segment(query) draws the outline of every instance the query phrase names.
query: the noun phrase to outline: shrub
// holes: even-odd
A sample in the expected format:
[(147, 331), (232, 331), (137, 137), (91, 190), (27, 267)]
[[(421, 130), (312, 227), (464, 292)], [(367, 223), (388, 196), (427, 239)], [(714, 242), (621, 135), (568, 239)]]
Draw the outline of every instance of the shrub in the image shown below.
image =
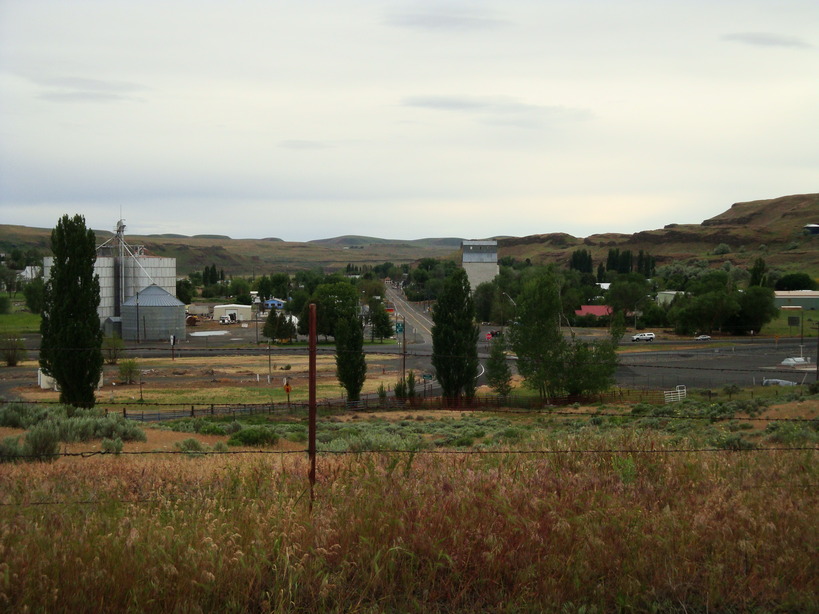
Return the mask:
[(122, 451), (123, 447), (123, 442), (121, 438), (118, 437), (114, 439), (103, 438), (101, 444), (102, 451), (106, 453), (119, 455)]
[(59, 430), (55, 422), (48, 420), (40, 423), (32, 427), (26, 434), (23, 446), (23, 455), (30, 460), (39, 460), (54, 461), (59, 451)]
[(306, 431), (295, 431), (287, 434), (286, 439), (292, 442), (299, 443), (306, 442), (308, 438), (308, 435)]
[(795, 445), (802, 445), (819, 441), (819, 420), (814, 420), (808, 423), (780, 422), (769, 423), (765, 430), (765, 440), (768, 442)]
[(273, 445), (278, 442), (279, 438), (278, 434), (272, 429), (262, 426), (251, 426), (240, 430), (232, 435), (228, 440), (227, 445), (234, 446), (254, 446)]
[(204, 435), (226, 435), (227, 433), (225, 426), (208, 422), (208, 423), (202, 425), (198, 432)]
[(119, 366), (119, 375), (124, 384), (133, 384), (140, 373), (139, 365), (135, 359), (129, 359), (121, 362)]
[(105, 337), (102, 342), (102, 350), (106, 363), (110, 365), (116, 365), (124, 349), (124, 341), (118, 336), (113, 336), (109, 337)]
[(0, 463), (5, 462), (16, 462), (22, 454), (19, 443), (19, 436), (9, 436), (11, 437), (6, 437), (0, 440)]
[(0, 407), (0, 426), (11, 428), (26, 428), (29, 426), (30, 406), (14, 403)]
[(0, 339), (0, 352), (7, 366), (12, 367), (17, 366), (22, 361), (26, 359), (27, 355), (22, 339), (18, 338), (14, 335), (10, 334), (4, 334)]
[(746, 440), (738, 433), (733, 433), (733, 434), (721, 436), (716, 442), (716, 446), (724, 449), (740, 451), (741, 450), (746, 450), (753, 449), (757, 447), (754, 443)]
[(198, 440), (194, 438), (189, 438), (175, 443), (175, 447), (182, 452), (190, 454), (202, 454), (207, 451), (207, 447)]

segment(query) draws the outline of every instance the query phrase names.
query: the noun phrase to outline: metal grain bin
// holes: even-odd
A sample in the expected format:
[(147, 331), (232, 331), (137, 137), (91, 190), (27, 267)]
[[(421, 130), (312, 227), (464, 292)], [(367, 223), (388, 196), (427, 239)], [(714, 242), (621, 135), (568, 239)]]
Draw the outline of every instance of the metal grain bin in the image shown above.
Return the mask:
[(137, 293), (122, 304), (122, 336), (124, 340), (137, 341), (169, 341), (171, 335), (175, 335), (180, 340), (185, 338), (185, 305), (166, 290), (156, 285), (152, 284)]

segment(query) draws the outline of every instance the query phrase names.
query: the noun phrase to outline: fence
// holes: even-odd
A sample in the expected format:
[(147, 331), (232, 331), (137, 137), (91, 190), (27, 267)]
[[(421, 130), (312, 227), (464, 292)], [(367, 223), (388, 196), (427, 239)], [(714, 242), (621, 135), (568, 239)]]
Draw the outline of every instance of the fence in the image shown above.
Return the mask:
[[(666, 402), (663, 391), (649, 390), (616, 390), (593, 395), (554, 397), (542, 399), (536, 397), (511, 395), (505, 397), (494, 395), (481, 395), (468, 399), (451, 399), (438, 395), (415, 396), (410, 398), (402, 399), (391, 396), (366, 395), (354, 403), (343, 399), (327, 399), (317, 402), (318, 411), (330, 412), (347, 410), (374, 411), (381, 410), (392, 411), (405, 409), (467, 411), (542, 411), (575, 404), (618, 403), (638, 403), (661, 404)], [(140, 409), (123, 406), (121, 411), (124, 418), (142, 422), (155, 422), (189, 418), (215, 416), (240, 416), (307, 412), (308, 406), (306, 402), (247, 404), (223, 404), (187, 405), (182, 409), (178, 404), (156, 405), (152, 404)], [(162, 407), (179, 408), (175, 409), (162, 409)], [(109, 407), (108, 411), (118, 411)], [(101, 401), (100, 406), (107, 405)]]

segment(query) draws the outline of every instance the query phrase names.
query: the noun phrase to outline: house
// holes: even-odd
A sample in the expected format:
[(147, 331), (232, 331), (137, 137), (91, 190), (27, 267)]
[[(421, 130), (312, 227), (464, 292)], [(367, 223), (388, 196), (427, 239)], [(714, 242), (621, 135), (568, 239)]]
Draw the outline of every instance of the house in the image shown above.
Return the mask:
[(266, 310), (275, 309), (280, 310), (284, 308), (286, 301), (274, 297), (269, 299), (268, 299), (263, 302), (263, 309)]

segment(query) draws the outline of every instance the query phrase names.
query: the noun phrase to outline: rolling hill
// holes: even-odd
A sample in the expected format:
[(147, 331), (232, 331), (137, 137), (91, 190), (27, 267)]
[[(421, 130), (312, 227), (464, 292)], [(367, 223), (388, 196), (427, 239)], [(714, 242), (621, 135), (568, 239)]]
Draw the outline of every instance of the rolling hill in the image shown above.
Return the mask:
[[(704, 261), (716, 266), (728, 261), (735, 265), (746, 266), (759, 256), (764, 257), (769, 266), (786, 271), (803, 271), (819, 278), (819, 236), (806, 236), (803, 231), (805, 225), (819, 222), (819, 194), (804, 194), (735, 204), (726, 211), (699, 224), (668, 224), (665, 228), (628, 234), (606, 233), (580, 238), (563, 233), (498, 238), (500, 256), (541, 263), (566, 263), (574, 250), (583, 248), (590, 252), (595, 262), (606, 259), (609, 249), (645, 251), (655, 257), (658, 266), (672, 262)], [(388, 261), (398, 264), (411, 263), (422, 258), (459, 258), (460, 238), (427, 238), (408, 241), (349, 235), (300, 243), (273, 238), (255, 239), (234, 239), (218, 235), (126, 235), (129, 245), (143, 245), (147, 254), (177, 258), (177, 272), (182, 275), (214, 264), (231, 276), (321, 268), (328, 271), (344, 269), (348, 265), (374, 265)], [(45, 255), (49, 252), (50, 229), (0, 224), (0, 251), (36, 249)], [(111, 231), (95, 231), (100, 242), (112, 236)], [(725, 244), (729, 253), (714, 254), (716, 247)]]
[[(576, 249), (585, 249), (590, 252), (595, 263), (606, 259), (609, 249), (630, 250), (634, 253), (643, 250), (654, 256), (659, 266), (673, 262), (705, 261), (714, 266), (729, 261), (734, 265), (745, 266), (762, 256), (769, 266), (786, 271), (804, 271), (815, 277), (819, 277), (819, 236), (804, 235), (805, 224), (819, 223), (819, 194), (807, 194), (734, 204), (726, 211), (699, 224), (669, 224), (662, 229), (642, 231), (632, 234), (597, 234), (582, 239), (563, 233), (556, 233), (498, 240), (500, 256), (510, 256), (522, 261), (527, 258), (536, 263), (565, 263)], [(716, 247), (725, 244), (729, 249), (728, 254), (715, 254)]]

